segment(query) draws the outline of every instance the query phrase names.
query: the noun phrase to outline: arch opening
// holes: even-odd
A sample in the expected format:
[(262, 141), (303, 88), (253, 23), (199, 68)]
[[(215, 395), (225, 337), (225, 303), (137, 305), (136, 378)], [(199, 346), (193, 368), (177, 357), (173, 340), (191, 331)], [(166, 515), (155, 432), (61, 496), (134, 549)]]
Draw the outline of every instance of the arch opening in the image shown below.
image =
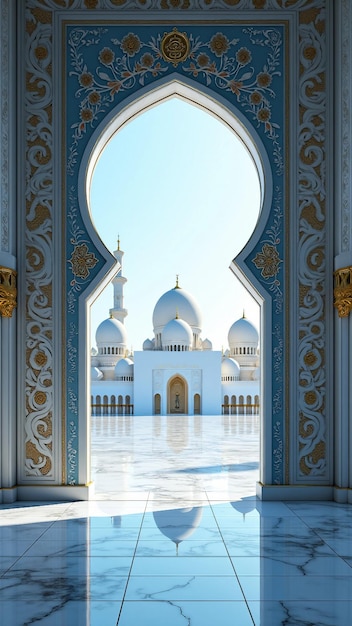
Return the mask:
[(189, 412), (188, 407), (188, 384), (186, 380), (180, 375), (176, 375), (168, 381), (167, 390), (167, 413), (171, 415), (175, 414), (182, 415), (188, 415)]
[[(163, 88), (144, 96), (143, 102), (139, 101), (131, 104), (128, 109), (121, 112), (102, 133), (91, 156), (87, 173), (87, 190), (90, 190), (97, 159), (114, 135), (123, 129), (131, 122), (146, 112), (176, 97), (182, 101), (200, 108), (225, 125), (234, 133), (239, 136), (244, 148), (250, 156), (255, 168), (259, 182), (260, 196), (257, 208), (257, 216), (251, 227), (251, 233), (245, 237), (238, 251), (251, 247), (259, 237), (255, 230), (260, 230), (259, 223), (263, 221), (269, 206), (270, 188), (268, 193), (264, 182), (267, 178), (264, 171), (263, 160), (255, 142), (244, 126), (233, 114), (217, 103), (208, 99), (205, 95), (180, 83), (174, 83)], [(168, 386), (167, 407), (167, 413), (180, 412), (189, 413), (188, 400), (188, 384), (181, 379), (174, 384), (179, 384), (180, 396), (176, 408), (176, 392)], [(243, 266), (236, 275), (243, 274), (245, 278), (244, 282), (247, 290), (251, 280)], [(257, 304), (262, 304), (264, 298), (259, 294), (258, 289), (252, 289), (251, 294), (255, 299)], [(200, 398), (195, 393), (193, 410), (196, 415), (200, 413)], [(157, 405), (158, 401), (155, 395), (154, 400), (154, 408), (155, 414), (159, 414), (160, 409)], [(232, 249), (228, 249), (230, 256), (237, 253)], [(184, 402), (184, 408), (181, 404), (182, 397), (187, 398)], [(175, 398), (170, 398), (174, 392)], [(167, 240), (170, 242), (170, 235)], [(104, 237), (99, 238), (104, 241)]]

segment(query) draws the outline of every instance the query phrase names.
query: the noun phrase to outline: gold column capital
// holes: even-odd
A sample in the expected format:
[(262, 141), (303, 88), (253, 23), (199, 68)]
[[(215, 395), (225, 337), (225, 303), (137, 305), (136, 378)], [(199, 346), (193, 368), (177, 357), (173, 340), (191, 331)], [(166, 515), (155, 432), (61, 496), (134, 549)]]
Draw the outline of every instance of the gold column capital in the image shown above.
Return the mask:
[(334, 305), (337, 310), (340, 317), (347, 317), (352, 309), (352, 266), (337, 269), (334, 273)]
[(17, 289), (16, 282), (17, 272), (12, 269), (0, 266), (0, 314), (4, 317), (12, 317), (13, 310), (17, 305)]

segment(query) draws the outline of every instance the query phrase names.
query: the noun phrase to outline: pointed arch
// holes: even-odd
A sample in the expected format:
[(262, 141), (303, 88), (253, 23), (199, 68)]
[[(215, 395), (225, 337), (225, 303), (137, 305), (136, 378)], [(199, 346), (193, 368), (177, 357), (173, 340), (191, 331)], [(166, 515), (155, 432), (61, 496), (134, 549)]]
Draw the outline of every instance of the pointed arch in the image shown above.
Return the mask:
[(189, 414), (188, 401), (188, 384), (185, 378), (178, 373), (170, 378), (167, 384), (167, 414)]
[[(230, 267), (261, 308), (261, 318), (264, 319), (271, 306), (271, 296), (249, 269), (246, 260), (257, 245), (264, 231), (270, 213), (272, 200), (272, 178), (270, 162), (263, 144), (255, 129), (245, 116), (228, 100), (191, 79), (182, 77), (176, 73), (170, 77), (157, 80), (150, 86), (141, 88), (137, 93), (128, 97), (108, 113), (88, 141), (81, 160), (78, 175), (78, 196), (81, 215), (88, 234), (100, 255), (105, 261), (87, 286), (85, 292), (78, 297), (78, 305), (80, 325), (79, 350), (79, 371), (87, 369), (88, 354), (86, 338), (89, 326), (88, 322), (90, 305), (108, 283), (116, 270), (116, 260), (103, 243), (92, 222), (89, 203), (89, 190), (91, 179), (96, 161), (104, 147), (114, 134), (140, 114), (170, 98), (178, 97), (190, 104), (201, 108), (218, 119), (238, 136), (249, 153), (256, 167), (261, 191), (260, 213), (252, 234), (240, 253), (232, 263)], [(88, 405), (89, 391), (89, 376), (85, 381), (81, 376), (79, 394), (79, 403)], [(266, 367), (261, 367), (261, 372), (272, 372), (272, 352), (270, 344), (266, 349)], [(268, 415), (271, 415), (272, 396), (268, 393), (262, 405)], [(266, 421), (265, 428), (269, 432), (273, 425)], [(87, 425), (82, 425), (83, 438), (87, 429)], [(261, 388), (265, 389), (266, 381), (262, 380)], [(267, 439), (269, 451), (271, 439), (270, 435)], [(261, 327), (265, 326), (261, 320)]]

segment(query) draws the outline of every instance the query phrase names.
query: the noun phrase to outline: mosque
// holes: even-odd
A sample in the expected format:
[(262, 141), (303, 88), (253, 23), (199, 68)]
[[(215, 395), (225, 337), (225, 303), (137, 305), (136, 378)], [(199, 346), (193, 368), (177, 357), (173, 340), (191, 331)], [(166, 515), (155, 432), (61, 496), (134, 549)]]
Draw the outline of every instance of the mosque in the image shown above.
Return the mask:
[(123, 300), (123, 289), (126, 279), (122, 274), (123, 253), (118, 239), (117, 249), (113, 252), (120, 268), (113, 279), (114, 299), (110, 317), (101, 322), (96, 331), (96, 348), (91, 351), (91, 402), (93, 415), (112, 414), (156, 415), (163, 414), (218, 415), (222, 413), (258, 414), (259, 406), (259, 337), (257, 329), (245, 316), (233, 323), (228, 332), (229, 347), (224, 353), (212, 349), (212, 342), (207, 338), (202, 339), (202, 317), (198, 304), (192, 295), (180, 286), (178, 276), (175, 286), (160, 297), (154, 308), (152, 320), (153, 324), (153, 338), (144, 341), (142, 350), (131, 353), (128, 349), (128, 340), (124, 321), (127, 315)]

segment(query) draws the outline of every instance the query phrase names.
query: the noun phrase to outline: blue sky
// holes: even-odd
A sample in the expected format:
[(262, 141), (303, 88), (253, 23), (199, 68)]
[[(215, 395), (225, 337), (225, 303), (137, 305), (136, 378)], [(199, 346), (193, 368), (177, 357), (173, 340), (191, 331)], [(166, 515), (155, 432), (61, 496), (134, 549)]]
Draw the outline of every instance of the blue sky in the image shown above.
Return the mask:
[[(98, 160), (93, 175), (90, 193), (90, 206), (94, 225), (107, 248), (113, 252), (119, 235), (124, 256), (123, 275), (128, 279), (124, 291), (124, 306), (129, 310), (125, 322), (130, 348), (141, 350), (144, 339), (153, 337), (152, 315), (155, 304), (162, 294), (175, 286), (176, 274), (179, 274), (179, 284), (197, 299), (203, 318), (202, 338), (210, 338), (214, 349), (227, 349), (227, 334), (230, 326), (245, 310), (247, 318), (259, 326), (259, 308), (229, 268), (230, 263), (243, 247), (253, 231), (258, 217), (260, 201), (259, 183), (252, 160), (235, 134), (219, 120), (204, 111), (175, 97), (141, 114), (114, 135)], [(93, 304), (91, 310), (92, 346), (98, 324), (107, 317), (113, 301), (113, 290), (110, 284)]]

